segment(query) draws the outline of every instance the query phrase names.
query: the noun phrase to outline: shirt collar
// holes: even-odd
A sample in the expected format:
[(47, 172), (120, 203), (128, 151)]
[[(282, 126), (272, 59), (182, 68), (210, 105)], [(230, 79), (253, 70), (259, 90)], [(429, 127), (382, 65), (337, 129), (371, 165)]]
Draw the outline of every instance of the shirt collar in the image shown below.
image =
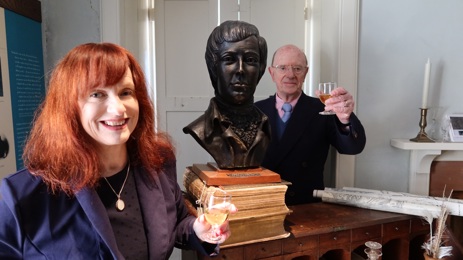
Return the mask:
[[(282, 107), (285, 102), (276, 94), (276, 102), (275, 106), (281, 118), (283, 116), (284, 112), (282, 109)], [(299, 98), (300, 98), (301, 94), (299, 94), (299, 96), (295, 99), (290, 102), (289, 102), (293, 108), (295, 107), (296, 103), (297, 103)]]

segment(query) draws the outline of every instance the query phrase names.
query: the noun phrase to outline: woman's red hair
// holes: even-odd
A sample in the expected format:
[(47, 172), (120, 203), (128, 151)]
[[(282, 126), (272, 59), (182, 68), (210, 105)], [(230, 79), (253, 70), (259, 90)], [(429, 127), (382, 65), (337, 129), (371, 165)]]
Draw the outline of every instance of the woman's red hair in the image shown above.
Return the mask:
[(78, 105), (78, 99), (84, 97), (93, 89), (100, 86), (109, 86), (119, 82), (124, 75), (128, 67), (132, 72), (136, 95), (139, 105), (139, 119), (137, 125), (127, 143), (127, 147), (131, 165), (142, 167), (148, 172), (155, 172), (161, 168), (163, 164), (174, 160), (174, 149), (167, 134), (155, 132), (154, 125), (154, 108), (148, 94), (145, 77), (140, 66), (132, 54), (122, 47), (111, 43), (86, 43), (78, 46), (71, 50), (56, 66), (51, 76), (47, 94), (37, 113), (35, 120), (24, 149), (23, 158), (25, 167), (36, 175), (41, 176), (53, 192), (61, 191), (72, 194), (85, 187), (94, 187), (100, 177), (100, 161), (95, 144), (82, 127), (80, 121), (80, 111)]

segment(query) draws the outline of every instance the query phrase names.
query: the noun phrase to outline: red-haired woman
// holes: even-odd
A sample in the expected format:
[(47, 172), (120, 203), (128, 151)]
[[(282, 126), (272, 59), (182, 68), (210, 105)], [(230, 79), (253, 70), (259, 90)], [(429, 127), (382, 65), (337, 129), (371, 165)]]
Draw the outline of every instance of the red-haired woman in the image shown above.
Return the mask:
[[(0, 189), (0, 259), (168, 259), (175, 247), (194, 249), (209, 255), (217, 253), (218, 245), (204, 242), (198, 238), (210, 228), (203, 216), (196, 218), (190, 215), (184, 203), (181, 190), (177, 183), (174, 149), (166, 134), (155, 132), (154, 119), (155, 113), (147, 91), (145, 77), (139, 64), (127, 50), (117, 45), (108, 43), (87, 43), (72, 49), (58, 64), (52, 73), (46, 98), (40, 108), (24, 149), (23, 157), (25, 168), (3, 180)], [(222, 225), (222, 242), (230, 236), (227, 222)]]

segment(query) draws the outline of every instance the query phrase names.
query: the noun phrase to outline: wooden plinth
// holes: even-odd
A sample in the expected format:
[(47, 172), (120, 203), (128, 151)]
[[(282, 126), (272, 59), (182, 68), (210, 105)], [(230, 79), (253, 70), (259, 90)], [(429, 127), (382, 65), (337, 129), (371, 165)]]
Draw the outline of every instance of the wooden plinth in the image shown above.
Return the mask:
[(221, 169), (212, 163), (208, 163), (206, 164), (193, 164), (192, 168), (193, 172), (199, 176), (208, 185), (218, 186), (221, 185), (253, 184), (272, 183), (282, 182), (281, 181), (280, 175), (274, 172), (267, 169), (261, 167), (248, 169), (237, 169), (235, 170)]

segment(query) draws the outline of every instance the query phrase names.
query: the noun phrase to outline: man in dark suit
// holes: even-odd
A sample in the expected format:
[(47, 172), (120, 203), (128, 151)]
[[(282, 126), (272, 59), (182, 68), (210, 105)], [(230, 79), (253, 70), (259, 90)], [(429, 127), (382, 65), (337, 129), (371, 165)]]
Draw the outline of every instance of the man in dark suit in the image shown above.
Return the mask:
[[(276, 85), (276, 94), (254, 104), (268, 116), (272, 131), (272, 140), (267, 150), (262, 166), (281, 175), (282, 179), (292, 182), (286, 193), (286, 205), (293, 205), (318, 201), (312, 194), (314, 189), (324, 189), (323, 172), (330, 146), (334, 147), (339, 152), (343, 154), (359, 154), (363, 149), (366, 142), (365, 131), (360, 121), (353, 112), (355, 103), (352, 96), (344, 88), (338, 87), (330, 93), (332, 97), (323, 104), (318, 98), (307, 96), (302, 90), (302, 85), (308, 72), (307, 59), (304, 53), (297, 47), (293, 45), (285, 45), (276, 50), (272, 60), (272, 64), (268, 69), (271, 76)], [(284, 114), (283, 107), (285, 103), (289, 103), (291, 112), (289, 119), (285, 123), (282, 118)], [(322, 110), (334, 111), (337, 115), (319, 115)]]

